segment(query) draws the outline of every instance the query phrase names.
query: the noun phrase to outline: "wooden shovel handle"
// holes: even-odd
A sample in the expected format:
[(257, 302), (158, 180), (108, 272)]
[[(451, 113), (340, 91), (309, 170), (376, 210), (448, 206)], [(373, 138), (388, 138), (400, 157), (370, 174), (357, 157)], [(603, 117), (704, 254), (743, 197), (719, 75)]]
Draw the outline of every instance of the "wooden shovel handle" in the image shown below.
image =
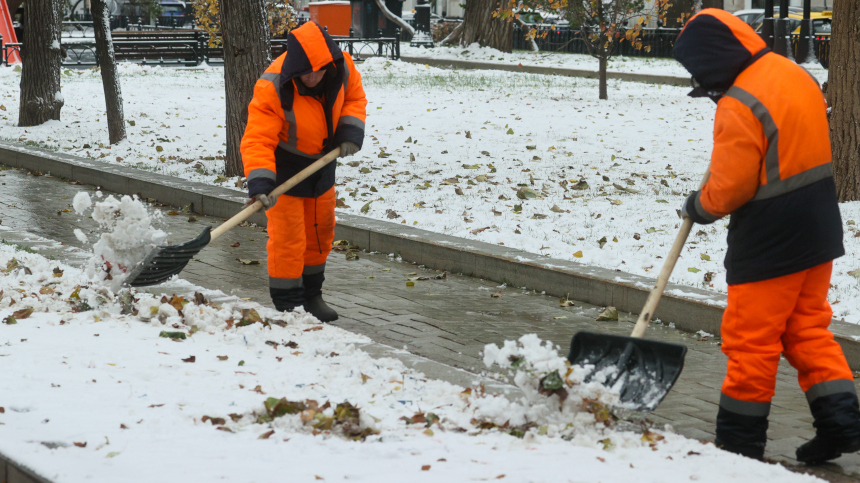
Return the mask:
[[(678, 234), (672, 247), (668, 255), (654, 287), (650, 293), (636, 323), (631, 335), (633, 337), (642, 337), (649, 324), (661, 298), (673, 270), (691, 230), (694, 222), (689, 218), (684, 218)], [(709, 179), (710, 171), (708, 170), (705, 174), (699, 186), (700, 191)]]
[[(337, 158), (340, 154), (340, 148), (338, 147), (333, 150), (309, 166), (304, 169), (288, 180), (274, 189), (268, 196), (273, 201), (278, 197), (285, 193), (304, 180)], [(214, 240), (247, 219), (263, 207), (262, 202), (259, 199), (211, 231), (211, 240)]]

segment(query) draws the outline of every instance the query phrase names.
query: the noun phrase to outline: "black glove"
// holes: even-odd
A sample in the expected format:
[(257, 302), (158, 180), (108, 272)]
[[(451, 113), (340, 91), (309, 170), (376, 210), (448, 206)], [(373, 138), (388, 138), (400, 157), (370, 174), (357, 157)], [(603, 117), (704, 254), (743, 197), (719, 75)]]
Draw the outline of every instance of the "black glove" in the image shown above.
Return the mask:
[(254, 197), (247, 200), (244, 207), (250, 206), (258, 200), (262, 203), (264, 210), (267, 210), (276, 204), (277, 198), (271, 198), (267, 195), (263, 194), (259, 194)]
[(360, 150), (359, 146), (352, 142), (346, 141), (341, 144), (340, 149), (341, 149), (340, 156), (345, 157), (351, 156)]
[(688, 208), (691, 202), (693, 203), (695, 202), (694, 198), (697, 192), (694, 192), (685, 199), (682, 204), (680, 210), (678, 210), (679, 217), (683, 219), (690, 217), (689, 210), (694, 208)]
[(275, 198), (269, 198), (268, 194), (275, 189), (276, 185), (274, 180), (270, 178), (258, 177), (248, 181), (248, 202), (246, 202), (246, 207), (259, 199), (263, 204), (265, 209), (268, 209), (276, 203), (277, 199)]

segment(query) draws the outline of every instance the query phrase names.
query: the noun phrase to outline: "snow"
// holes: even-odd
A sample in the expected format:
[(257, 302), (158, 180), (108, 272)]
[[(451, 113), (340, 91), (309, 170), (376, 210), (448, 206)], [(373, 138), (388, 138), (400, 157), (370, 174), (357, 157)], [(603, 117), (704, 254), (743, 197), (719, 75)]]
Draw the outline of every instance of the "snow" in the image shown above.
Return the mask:
[[(92, 205), (92, 217), (104, 231), (93, 247), (93, 256), (89, 264), (87, 272), (90, 278), (98, 281), (109, 280), (112, 289), (117, 290), (126, 278), (129, 270), (139, 264), (155, 247), (164, 243), (168, 234), (152, 225), (158, 222), (161, 212), (157, 211), (150, 213), (146, 206), (135, 197), (124, 195), (118, 201), (112, 194), (93, 205), (88, 194), (80, 191), (73, 200), (73, 206), (79, 215), (86, 215)], [(76, 230), (75, 237), (86, 239), (85, 235)]]
[[(582, 368), (569, 368), (552, 347), (532, 334), (504, 345), (489, 362), (509, 367), (512, 354), (526, 359), (513, 379), (527, 396), (517, 401), (431, 379), (390, 358), (374, 359), (361, 349), (367, 338), (319, 322), (304, 312), (288, 314), (179, 281), (172, 285), (181, 295), (118, 290), (74, 266), (0, 244), (0, 324), (0, 360), (12, 370), (0, 372), (0, 452), (54, 481), (282, 481), (285, 470), (292, 481), (349, 480), (380, 482), (497, 479), (548, 482), (574, 471), (577, 480), (609, 482), (687, 480), (710, 482), (743, 481), (813, 482), (821, 480), (718, 450), (711, 444), (683, 438), (666, 429), (626, 430), (614, 424), (606, 411), (614, 396), (598, 385), (581, 383)], [(568, 398), (536, 394), (537, 378), (552, 371), (563, 371)], [(134, 206), (112, 211), (117, 202), (109, 197), (94, 204), (94, 213), (116, 213), (115, 227), (139, 222)], [(281, 397), (300, 411), (280, 416), (272, 409)], [(162, 332), (181, 332), (186, 339), (159, 337)]]
[[(506, 53), (474, 43), (467, 47), (438, 47), (431, 49), (412, 47), (406, 44), (401, 44), (401, 56), (409, 58), (420, 58), (485, 62), (510, 65), (537, 66), (583, 70), (598, 72), (598, 59), (585, 54), (572, 54), (547, 51), (535, 52), (518, 51)], [(670, 58), (657, 58), (614, 56), (608, 61), (607, 72), (614, 72), (672, 76), (689, 78), (690, 74), (679, 62)], [(820, 83), (827, 80), (827, 70), (817, 63), (802, 64)]]
[[(710, 101), (686, 97), (687, 88), (609, 80), (609, 101), (597, 101), (597, 80), (494, 71), (439, 69), (372, 57), (359, 65), (368, 96), (367, 136), (362, 151), (339, 162), (337, 196), (343, 200), (338, 211), (417, 227), (444, 234), (525, 250), (536, 257), (550, 257), (655, 278), (675, 237), (679, 220), (676, 213), (687, 193), (696, 188), (708, 162), (712, 141), (714, 106)], [(224, 85), (222, 68), (174, 69), (120, 63), (117, 70), (123, 86), (128, 138), (117, 145), (109, 146), (100, 74), (94, 70), (65, 71), (61, 81), (68, 98), (61, 120), (26, 128), (16, 127), (20, 73), (0, 68), (0, 135), (0, 139), (36, 143), (62, 152), (240, 190), (243, 181), (223, 176), (225, 145)], [(670, 281), (722, 293), (726, 292), (724, 265), (727, 218), (709, 226), (695, 226)], [(830, 299), (837, 318), (860, 324), (860, 299), (854, 297), (860, 281), (848, 273), (858, 269), (860, 202), (841, 203), (847, 255), (835, 261)], [(539, 64), (583, 67), (594, 59), (578, 55), (516, 52), (508, 55), (474, 46), (467, 49), (429, 49), (426, 55), (475, 57), (480, 60), (527, 61)], [(674, 59), (618, 58), (611, 64), (616, 70), (681, 75)], [(815, 75), (826, 79), (826, 70)]]

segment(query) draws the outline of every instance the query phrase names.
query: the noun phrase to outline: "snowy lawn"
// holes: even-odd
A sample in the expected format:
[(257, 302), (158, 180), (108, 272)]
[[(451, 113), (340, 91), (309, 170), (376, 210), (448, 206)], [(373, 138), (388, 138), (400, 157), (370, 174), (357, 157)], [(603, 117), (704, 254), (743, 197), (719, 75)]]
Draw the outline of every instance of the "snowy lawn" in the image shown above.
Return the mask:
[[(676, 235), (677, 211), (689, 191), (694, 190), (706, 168), (712, 143), (713, 102), (686, 97), (688, 89), (610, 80), (609, 101), (596, 100), (596, 80), (491, 71), (445, 70), (374, 58), (360, 64), (369, 100), (366, 146), (356, 157), (343, 159), (338, 175), (339, 210), (447, 234), (523, 249), (536, 254), (655, 277)], [(222, 70), (156, 68), (120, 65), (129, 138), (118, 146), (108, 146), (100, 76), (96, 70), (65, 71), (63, 120), (27, 128), (16, 127), (20, 73), (6, 67), (0, 71), (0, 138), (50, 147), (69, 153), (237, 189), (242, 181), (223, 177), (224, 109)], [(724, 264), (727, 219), (708, 226), (695, 228), (671, 281), (722, 292), (726, 291)], [(836, 261), (831, 298), (836, 316), (854, 323), (860, 322), (860, 302), (856, 297), (858, 267), (860, 203), (842, 203), (848, 255)]]
[[(90, 260), (88, 272), (3, 243), (0, 247), (0, 381), (0, 452), (56, 481), (341, 481), (345, 479), (374, 482), (491, 480), (549, 482), (565, 481), (652, 482), (675, 480), (710, 482), (743, 481), (813, 482), (818, 479), (720, 451), (712, 446), (656, 428), (623, 429), (607, 408), (615, 396), (595, 383), (582, 384), (583, 367), (570, 368), (554, 349), (533, 335), (486, 350), (485, 362), (508, 368), (528, 399), (514, 401), (427, 378), (393, 359), (373, 359), (359, 348), (367, 338), (320, 323), (305, 313), (285, 314), (177, 280), (168, 286), (180, 295), (111, 290), (117, 280), (106, 280), (101, 257)], [(112, 231), (97, 252), (114, 262), (160, 236), (139, 204), (125, 196), (121, 204), (110, 198), (96, 202), (95, 212)], [(538, 378), (555, 371), (562, 386), (550, 395), (537, 394)], [(89, 212), (84, 197), (75, 197), (75, 209)]]
[[(574, 54), (550, 51), (533, 52), (521, 51), (506, 53), (494, 49), (481, 47), (476, 43), (466, 47), (439, 47), (430, 49), (411, 47), (405, 43), (400, 46), (403, 57), (411, 57), (453, 60), (461, 60), (507, 64), (523, 65), (598, 71), (598, 59), (584, 54)], [(670, 58), (655, 58), (615, 56), (610, 59), (607, 69), (610, 72), (617, 72), (685, 77), (691, 76), (680, 63)], [(827, 81), (827, 70), (816, 63), (803, 66), (808, 70), (821, 82)]]

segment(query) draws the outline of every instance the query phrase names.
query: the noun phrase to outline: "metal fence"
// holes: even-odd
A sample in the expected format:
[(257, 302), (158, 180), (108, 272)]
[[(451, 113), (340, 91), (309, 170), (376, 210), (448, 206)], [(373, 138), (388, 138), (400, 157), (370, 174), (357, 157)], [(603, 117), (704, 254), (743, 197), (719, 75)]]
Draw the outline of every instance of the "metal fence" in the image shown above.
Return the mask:
[[(216, 65), (223, 64), (223, 47), (209, 47), (208, 34), (197, 30), (171, 30), (169, 31), (113, 31), (113, 43), (116, 59), (120, 61), (127, 61), (148, 65), (196, 66), (204, 63)], [(395, 60), (400, 58), (400, 37), (384, 38), (332, 37), (342, 50), (346, 51), (358, 61), (371, 56), (387, 57)], [(99, 66), (94, 39), (63, 39), (61, 47), (64, 58), (62, 64), (68, 67), (92, 67)], [(8, 60), (14, 51), (21, 51), (22, 43), (4, 43), (0, 35), (0, 65), (9, 65)], [(286, 39), (272, 39), (271, 46), (273, 58), (286, 51)]]
[[(640, 57), (665, 58), (673, 57), (674, 41), (680, 33), (680, 29), (659, 28), (655, 29), (644, 29), (638, 40), (642, 41), (642, 48), (637, 48), (622, 35), (618, 42), (614, 46), (612, 55)], [(589, 54), (588, 46), (580, 30), (549, 28), (538, 29), (535, 41), (541, 51)], [(814, 39), (814, 51), (819, 62), (826, 68), (829, 64), (829, 36), (821, 36)], [(531, 50), (531, 44), (526, 37), (528, 30), (515, 25), (513, 36), (513, 50)], [(792, 34), (791, 39), (793, 51), (797, 52), (797, 45), (800, 40), (799, 34)]]

